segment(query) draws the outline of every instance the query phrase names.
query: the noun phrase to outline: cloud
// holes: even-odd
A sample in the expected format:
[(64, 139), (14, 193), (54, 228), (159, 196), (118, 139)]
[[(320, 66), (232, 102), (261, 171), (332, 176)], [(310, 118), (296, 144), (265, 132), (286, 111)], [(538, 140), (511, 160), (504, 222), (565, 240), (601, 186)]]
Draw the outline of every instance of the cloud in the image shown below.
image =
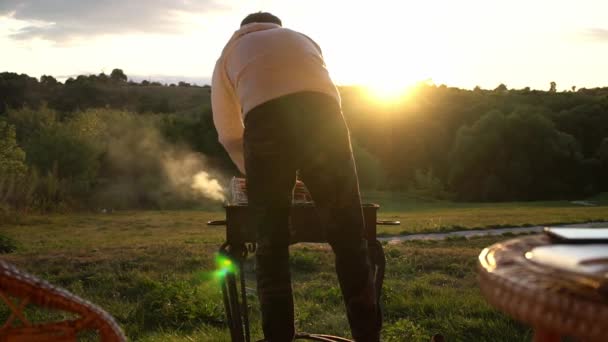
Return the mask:
[(585, 35), (586, 37), (596, 41), (604, 42), (608, 42), (608, 29), (600, 28), (590, 28), (585, 31)]
[(0, 16), (7, 16), (29, 23), (10, 36), (15, 39), (28, 39), (37, 37), (58, 42), (68, 40), (75, 37), (83, 37), (107, 34), (136, 33), (152, 33), (169, 34), (182, 32), (185, 28), (179, 16), (186, 14), (190, 15), (203, 14), (227, 8), (217, 0), (68, 0), (1, 0), (0, 5)]

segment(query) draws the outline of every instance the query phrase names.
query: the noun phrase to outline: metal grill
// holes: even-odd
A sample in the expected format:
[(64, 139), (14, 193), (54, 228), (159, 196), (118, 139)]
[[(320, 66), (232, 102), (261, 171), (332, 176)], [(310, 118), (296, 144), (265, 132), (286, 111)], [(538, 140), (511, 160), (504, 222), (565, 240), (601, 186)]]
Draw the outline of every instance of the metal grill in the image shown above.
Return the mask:
[[(226, 313), (226, 317), (233, 342), (251, 342), (248, 311), (243, 264), (249, 253), (255, 252), (255, 233), (248, 225), (248, 211), (245, 179), (233, 178), (230, 185), (231, 199), (230, 204), (225, 205), (226, 221), (209, 221), (208, 225), (226, 225), (226, 240), (220, 248), (219, 253), (230, 260), (238, 267), (235, 272), (226, 274), (220, 281)], [(290, 243), (326, 243), (325, 230), (316, 211), (313, 201), (304, 184), (298, 181), (294, 190), (294, 196), (290, 214)], [(371, 263), (374, 269), (378, 303), (380, 303), (380, 295), (384, 276), (385, 258), (382, 246), (376, 238), (376, 229), (378, 224), (399, 225), (399, 221), (377, 221), (378, 204), (363, 204), (362, 208), (366, 227), (365, 237), (368, 242)], [(351, 341), (344, 338), (322, 334), (314, 334), (298, 333), (295, 339), (321, 341)]]

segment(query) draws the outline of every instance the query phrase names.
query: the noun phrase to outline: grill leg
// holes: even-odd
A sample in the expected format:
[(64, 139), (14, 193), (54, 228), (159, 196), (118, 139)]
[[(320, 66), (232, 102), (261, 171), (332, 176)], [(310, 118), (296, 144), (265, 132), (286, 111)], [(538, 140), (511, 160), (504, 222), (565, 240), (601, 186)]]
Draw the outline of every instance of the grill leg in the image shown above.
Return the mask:
[(242, 298), (241, 303), (242, 303), (243, 323), (245, 331), (245, 341), (249, 342), (251, 337), (250, 336), (250, 328), (248, 310), (247, 300), (246, 287), (244, 272), (244, 262), (243, 257), (239, 262), (239, 273), (241, 284), (241, 294)]
[(378, 240), (368, 241), (368, 247), (371, 263), (373, 268), (375, 272), (374, 276), (375, 282), (376, 300), (378, 307), (377, 318), (379, 327), (382, 325), (382, 317), (381, 294), (383, 285), (384, 277), (385, 272), (386, 260), (382, 245)]
[(238, 341), (238, 336), (236, 336), (235, 328), (233, 330), (233, 321), (232, 316), (233, 314), (231, 308), (229, 296), (228, 291), (228, 286), (225, 278), (220, 279), (220, 285), (222, 292), (223, 299), (225, 310), (226, 316), (226, 320), (229, 327), (230, 332), (232, 341)]
[(239, 298), (237, 285), (236, 278), (234, 274), (228, 274), (227, 276), (229, 299), (230, 305), (232, 313), (233, 323), (232, 327), (238, 339), (237, 341), (244, 341), (243, 328), (242, 318), (242, 314), (239, 303)]
[[(247, 251), (244, 246), (235, 247), (226, 243), (220, 249), (220, 254), (229, 259), (234, 265), (238, 265), (236, 272), (238, 272), (239, 282), (237, 282), (237, 275), (234, 273), (228, 273), (220, 282), (228, 326), (230, 330), (231, 340), (234, 342), (249, 342), (250, 338), (249, 319), (247, 309), (247, 304), (243, 264), (246, 257)], [(239, 284), (241, 288), (240, 291), (240, 303), (239, 300)]]
[(386, 262), (386, 260), (382, 245), (378, 240), (374, 240), (369, 242), (368, 248), (369, 248), (371, 262), (374, 267), (375, 273), (375, 278), (376, 294), (378, 301), (380, 300), (381, 292), (383, 284)]

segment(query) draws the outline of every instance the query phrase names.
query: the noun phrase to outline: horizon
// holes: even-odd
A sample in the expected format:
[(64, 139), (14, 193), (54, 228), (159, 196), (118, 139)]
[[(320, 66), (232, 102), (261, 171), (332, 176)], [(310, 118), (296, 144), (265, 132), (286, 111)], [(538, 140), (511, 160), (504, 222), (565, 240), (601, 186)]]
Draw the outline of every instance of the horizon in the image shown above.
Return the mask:
[[(177, 86), (179, 82), (187, 82), (190, 86), (201, 87), (211, 87), (211, 77), (206, 78), (202, 77), (178, 76), (148, 75), (144, 76), (140, 75), (130, 75), (125, 71), (127, 77), (129, 82), (140, 83), (144, 81), (160, 83), (161, 86)], [(24, 74), (30, 77), (34, 77), (40, 82), (41, 76), (52, 76), (60, 83), (64, 84), (70, 78), (74, 79), (80, 76), (96, 76), (103, 73), (109, 76), (110, 73), (105, 70), (100, 73), (88, 73), (68, 75), (58, 75), (44, 74), (37, 76), (6, 70), (0, 72), (1, 73), (7, 73)], [(407, 95), (407, 91), (423, 85), (439, 87), (446, 86), (444, 87), (473, 91), (477, 86), (470, 88), (456, 86), (445, 84), (438, 84), (431, 81), (433, 80), (422, 80), (406, 87), (403, 96)], [(499, 85), (506, 85), (508, 90), (520, 90), (541, 91), (549, 92), (549, 87), (541, 88), (534, 88), (527, 86), (520, 88), (513, 88), (503, 83), (499, 83), (493, 88), (488, 88), (478, 87), (482, 90), (487, 91), (494, 91)], [(337, 84), (337, 88), (370, 88), (365, 84)], [(606, 85), (594, 87), (576, 87), (575, 91), (586, 89), (599, 89), (608, 88), (608, 81)], [(566, 92), (570, 92), (573, 90), (564, 88), (557, 91)]]
[[(390, 92), (424, 82), (466, 89), (493, 89), (503, 83), (510, 89), (548, 90), (550, 82), (556, 82), (558, 91), (576, 88), (593, 88), (607, 86), (608, 70), (603, 66), (608, 58), (608, 28), (601, 15), (608, 10), (608, 4), (593, 0), (586, 0), (573, 4), (563, 1), (538, 1), (532, 4), (522, 0), (489, 4), (479, 0), (469, 0), (458, 2), (409, 3), (379, 2), (372, 7), (360, 2), (336, 2), (328, 4), (315, 0), (304, 4), (286, 4), (276, 0), (244, 2), (240, 0), (183, 2), (173, 3), (162, 0), (119, 2), (113, 0), (68, 2), (25, 0), (8, 0), (0, 5), (0, 47), (6, 53), (2, 71), (22, 73), (35, 77), (51, 75), (62, 81), (71, 76), (108, 73), (114, 68), (121, 68), (131, 79), (174, 83), (182, 81), (199, 85), (209, 84), (214, 64), (221, 50), (244, 16), (261, 9), (279, 15), (286, 27), (305, 33), (318, 42), (323, 50), (330, 74), (338, 85), (371, 87)], [(130, 16), (136, 10), (139, 17)]]

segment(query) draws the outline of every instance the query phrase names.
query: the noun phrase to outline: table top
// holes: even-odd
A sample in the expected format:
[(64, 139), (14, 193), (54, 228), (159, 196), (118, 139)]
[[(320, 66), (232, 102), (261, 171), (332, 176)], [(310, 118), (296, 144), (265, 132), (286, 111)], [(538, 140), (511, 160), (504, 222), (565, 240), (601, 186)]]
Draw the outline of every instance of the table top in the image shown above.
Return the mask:
[(534, 263), (526, 258), (526, 253), (536, 247), (548, 245), (553, 242), (545, 235), (533, 235), (501, 242), (484, 249), (479, 256), (479, 283), (482, 294), (491, 305), (518, 320), (537, 328), (550, 330), (565, 336), (571, 336), (592, 341), (606, 341), (608, 337), (608, 296), (605, 284), (595, 279), (587, 278), (577, 274), (571, 274), (562, 270)]

